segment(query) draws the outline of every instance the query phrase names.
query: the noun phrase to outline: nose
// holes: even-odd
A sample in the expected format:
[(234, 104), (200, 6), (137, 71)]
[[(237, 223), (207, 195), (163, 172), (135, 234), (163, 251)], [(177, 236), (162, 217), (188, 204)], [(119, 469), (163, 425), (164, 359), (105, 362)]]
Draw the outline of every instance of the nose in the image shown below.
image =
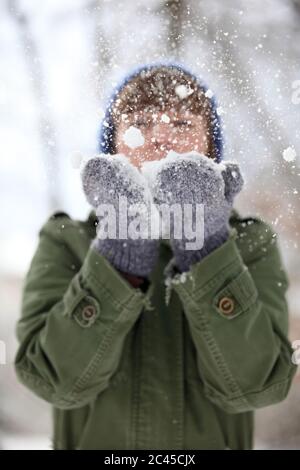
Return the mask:
[(153, 134), (154, 142), (160, 145), (164, 145), (166, 147), (170, 147), (172, 144), (175, 137), (174, 138), (174, 133), (172, 132), (172, 128), (170, 125), (166, 124), (158, 124), (153, 127)]

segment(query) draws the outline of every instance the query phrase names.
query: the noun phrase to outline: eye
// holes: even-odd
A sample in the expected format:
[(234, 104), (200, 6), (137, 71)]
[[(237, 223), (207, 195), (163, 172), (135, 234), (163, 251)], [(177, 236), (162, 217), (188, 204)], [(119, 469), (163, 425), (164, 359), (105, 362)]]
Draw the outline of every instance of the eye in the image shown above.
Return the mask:
[(187, 120), (178, 120), (180, 121), (176, 121), (172, 124), (174, 124), (174, 127), (178, 127), (183, 129), (184, 128), (192, 127), (192, 125), (191, 121)]
[(137, 127), (149, 127), (150, 123), (149, 121), (145, 120), (137, 120), (133, 125)]

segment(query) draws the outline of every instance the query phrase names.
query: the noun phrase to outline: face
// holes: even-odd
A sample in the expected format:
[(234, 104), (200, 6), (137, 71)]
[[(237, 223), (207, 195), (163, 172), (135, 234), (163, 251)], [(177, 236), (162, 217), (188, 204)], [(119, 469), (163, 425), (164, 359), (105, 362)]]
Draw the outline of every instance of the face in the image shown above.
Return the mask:
[[(204, 117), (185, 111), (177, 112), (173, 111), (159, 111), (152, 113), (147, 113), (140, 111), (123, 116), (116, 133), (116, 151), (125, 155), (129, 158), (132, 164), (139, 168), (144, 161), (159, 160), (165, 157), (170, 149), (180, 153), (184, 153), (194, 150), (207, 156), (209, 147), (208, 127)], [(126, 132), (132, 125), (141, 132), (144, 138), (144, 144), (131, 149), (132, 145), (126, 138)]]

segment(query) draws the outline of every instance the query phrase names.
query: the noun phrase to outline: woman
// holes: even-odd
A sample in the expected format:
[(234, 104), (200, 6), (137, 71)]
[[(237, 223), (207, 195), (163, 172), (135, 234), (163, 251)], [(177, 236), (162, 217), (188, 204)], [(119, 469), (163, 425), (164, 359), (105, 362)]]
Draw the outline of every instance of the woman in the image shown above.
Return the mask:
[[(291, 362), (292, 349), (288, 339), (287, 278), (278, 249), (276, 235), (266, 223), (255, 217), (242, 217), (232, 208), (235, 195), (242, 189), (243, 179), (237, 163), (223, 162), (220, 122), (211, 93), (192, 74), (181, 66), (153, 64), (134, 71), (113, 94), (103, 123), (100, 138), (100, 155), (88, 161), (82, 172), (83, 190), (93, 209), (86, 221), (73, 220), (65, 213), (55, 213), (41, 229), (39, 244), (24, 283), (22, 314), (17, 326), (19, 346), (15, 362), (16, 371), (20, 381), (36, 394), (53, 405), (54, 419), (53, 448), (60, 449), (251, 449), (253, 445), (253, 414), (256, 409), (283, 401), (289, 390), (297, 367)], [(96, 231), (101, 203), (112, 206), (119, 221), (121, 214), (116, 205), (121, 195), (131, 208), (135, 203), (174, 203), (181, 209), (185, 204), (204, 205), (203, 244), (195, 249), (185, 248), (189, 237), (176, 238), (172, 230), (169, 239), (141, 238), (103, 237)], [(133, 128), (139, 139), (138, 145), (127, 138)], [(146, 167), (152, 159), (160, 163), (155, 166)], [(143, 222), (149, 223), (149, 214), (146, 210)], [(192, 227), (197, 222), (192, 214)]]

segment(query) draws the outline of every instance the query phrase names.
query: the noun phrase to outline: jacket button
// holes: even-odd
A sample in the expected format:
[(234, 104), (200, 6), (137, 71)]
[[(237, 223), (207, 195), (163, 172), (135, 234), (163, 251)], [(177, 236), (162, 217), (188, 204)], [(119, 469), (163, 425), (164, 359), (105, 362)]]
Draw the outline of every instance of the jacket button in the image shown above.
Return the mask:
[(233, 299), (229, 297), (223, 297), (219, 300), (218, 307), (219, 309), (223, 314), (228, 315), (232, 313), (234, 309), (235, 303)]
[(84, 307), (82, 313), (82, 317), (86, 320), (90, 320), (95, 317), (96, 313), (96, 308), (92, 305), (88, 305)]

